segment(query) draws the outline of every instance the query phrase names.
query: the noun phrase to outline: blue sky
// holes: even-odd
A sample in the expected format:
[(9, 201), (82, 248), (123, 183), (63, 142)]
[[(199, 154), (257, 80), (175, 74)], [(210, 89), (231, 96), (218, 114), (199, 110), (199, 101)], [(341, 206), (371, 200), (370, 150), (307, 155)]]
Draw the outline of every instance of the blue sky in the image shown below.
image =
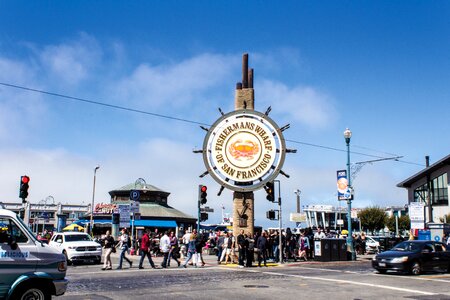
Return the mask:
[[(345, 169), (346, 157), (343, 132), (347, 126), (353, 131), (351, 146), (353, 163), (382, 157), (403, 156), (400, 162), (386, 161), (365, 165), (354, 180), (355, 207), (401, 205), (406, 204), (406, 191), (396, 187), (397, 183), (423, 169), (425, 155), (430, 155), (432, 163), (449, 154), (450, 145), (448, 116), (450, 89), (450, 4), (445, 1), (128, 1), (0, 1), (0, 174), (1, 200), (7, 202), (18, 201), (18, 183), (20, 176), (26, 174), (31, 177), (29, 201), (35, 203), (51, 194), (59, 203), (90, 203), (92, 196), (93, 170), (98, 163), (96, 202), (109, 202), (109, 191), (141, 178), (170, 193), (169, 204), (195, 215), (198, 183), (209, 186), (209, 205), (217, 210), (211, 221), (219, 221), (221, 203), (231, 212), (231, 191), (216, 197), (219, 186), (210, 178), (198, 179), (205, 169), (201, 156), (191, 153), (202, 146), (204, 133), (196, 123), (212, 124), (219, 116), (218, 107), (227, 112), (233, 109), (235, 83), (241, 80), (241, 56), (249, 52), (251, 67), (255, 69), (255, 106), (260, 112), (272, 105), (271, 117), (281, 126), (290, 123), (291, 127), (285, 134), (288, 148), (297, 148), (298, 154), (289, 154), (283, 169), (291, 178), (280, 177), (285, 221), (295, 208), (295, 189), (301, 189), (302, 204), (338, 204), (336, 197), (336, 170)], [(185, 122), (119, 110), (10, 87), (5, 83), (144, 111), (192, 121)], [(265, 219), (265, 211), (273, 207), (261, 191), (256, 193), (256, 224), (271, 226), (275, 225)]]

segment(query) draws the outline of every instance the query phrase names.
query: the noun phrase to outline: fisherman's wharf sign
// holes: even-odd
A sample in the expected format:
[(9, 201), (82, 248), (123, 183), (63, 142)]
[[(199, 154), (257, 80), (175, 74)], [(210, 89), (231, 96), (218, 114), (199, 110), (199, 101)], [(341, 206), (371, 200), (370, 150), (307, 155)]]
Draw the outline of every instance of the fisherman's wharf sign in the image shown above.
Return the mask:
[(276, 123), (265, 114), (251, 110), (238, 110), (224, 115), (213, 124), (205, 138), (203, 148), (203, 155), (204, 161), (210, 175), (221, 185), (235, 191), (252, 191), (257, 189), (264, 185), (267, 181), (273, 180), (279, 173), (283, 164), (286, 152), (284, 139), (280, 130)]

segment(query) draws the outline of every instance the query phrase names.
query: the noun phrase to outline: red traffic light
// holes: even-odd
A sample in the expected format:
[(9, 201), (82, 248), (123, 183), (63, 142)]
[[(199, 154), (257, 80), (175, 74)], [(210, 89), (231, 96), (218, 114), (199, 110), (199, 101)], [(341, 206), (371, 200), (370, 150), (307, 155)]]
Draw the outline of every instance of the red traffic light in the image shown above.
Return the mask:
[(29, 177), (25, 175), (26, 176), (21, 176), (21, 181), (24, 185), (25, 184), (29, 183), (30, 179)]
[(206, 192), (207, 190), (207, 186), (204, 186), (204, 184), (201, 188), (201, 192)]

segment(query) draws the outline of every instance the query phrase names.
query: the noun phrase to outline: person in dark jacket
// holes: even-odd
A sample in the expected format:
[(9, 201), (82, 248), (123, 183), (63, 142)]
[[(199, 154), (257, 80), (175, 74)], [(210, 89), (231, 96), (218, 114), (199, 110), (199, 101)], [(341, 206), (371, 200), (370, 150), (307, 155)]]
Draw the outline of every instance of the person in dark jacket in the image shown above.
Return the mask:
[(261, 267), (261, 263), (262, 259), (264, 262), (264, 266), (267, 267), (266, 261), (267, 259), (267, 245), (268, 247), (267, 233), (268, 232), (264, 231), (257, 241), (258, 255), (258, 267)]
[(237, 237), (238, 249), (239, 257), (238, 259), (239, 267), (243, 268), (244, 267), (244, 263), (246, 251), (246, 239), (244, 234), (244, 230), (241, 230), (239, 235)]

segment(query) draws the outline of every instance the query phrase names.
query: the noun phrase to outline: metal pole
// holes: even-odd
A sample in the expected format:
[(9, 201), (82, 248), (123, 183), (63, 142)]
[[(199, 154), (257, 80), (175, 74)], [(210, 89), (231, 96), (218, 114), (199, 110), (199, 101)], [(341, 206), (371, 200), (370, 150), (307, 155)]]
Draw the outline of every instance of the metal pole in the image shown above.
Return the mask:
[[(352, 202), (351, 198), (351, 194), (349, 198), (347, 201), (348, 210), (347, 214), (348, 230), (347, 242), (347, 246), (351, 253), (352, 261), (356, 260), (356, 254), (354, 250), (353, 244), (352, 229), (352, 224), (351, 213), (352, 207), (351, 202)], [(346, 140), (347, 150), (347, 169), (348, 183), (349, 187), (351, 187), (351, 183), (350, 162), (350, 137), (344, 139)]]
[(197, 234), (199, 234), (200, 230), (200, 221), (201, 215), (200, 206), (201, 190), (202, 185), (199, 185), (198, 190), (198, 210), (197, 227)]
[(281, 265), (283, 262), (282, 240), (282, 215), (281, 196), (281, 184), (279, 180), (275, 180), (273, 181), (278, 183), (278, 196), (279, 214), (279, 261)]
[(96, 173), (100, 166), (96, 166), (94, 170), (93, 187), (93, 191), (91, 207), (90, 225), (90, 233), (92, 237), (93, 235), (93, 230), (94, 222), (93, 217), (94, 207), (95, 193), (96, 177)]

